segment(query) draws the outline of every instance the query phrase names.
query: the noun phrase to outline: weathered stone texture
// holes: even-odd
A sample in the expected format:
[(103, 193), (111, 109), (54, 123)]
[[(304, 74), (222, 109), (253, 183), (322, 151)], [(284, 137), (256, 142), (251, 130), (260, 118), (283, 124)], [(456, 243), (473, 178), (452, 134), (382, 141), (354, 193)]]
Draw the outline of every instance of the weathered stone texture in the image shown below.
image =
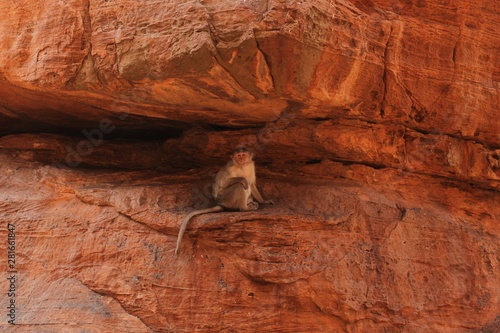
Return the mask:
[[(418, 0), (396, 1), (372, 0), (163, 0), (74, 0), (62, 1), (4, 0), (0, 4), (0, 239), (8, 241), (8, 223), (16, 227), (17, 327), (0, 320), (0, 332), (134, 332), (409, 332), (490, 333), (500, 331), (500, 200), (499, 15), (495, 0)], [(173, 254), (180, 221), (191, 209), (211, 206), (210, 181), (238, 143), (255, 149), (260, 189), (277, 204), (251, 212), (209, 214), (194, 218), (188, 227), (179, 257)], [(1, 270), (7, 272), (7, 255), (0, 255)], [(7, 291), (9, 281), (2, 278), (0, 288)], [(3, 309), (10, 296), (0, 293)]]

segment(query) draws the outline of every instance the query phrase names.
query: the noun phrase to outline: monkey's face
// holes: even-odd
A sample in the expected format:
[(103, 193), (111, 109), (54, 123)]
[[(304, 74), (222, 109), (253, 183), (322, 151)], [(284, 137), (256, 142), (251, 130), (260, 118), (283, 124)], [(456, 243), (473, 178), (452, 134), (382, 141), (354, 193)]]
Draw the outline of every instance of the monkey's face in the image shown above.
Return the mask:
[(234, 161), (239, 167), (243, 167), (244, 166), (251, 161), (251, 156), (249, 153), (245, 152), (239, 152), (234, 154), (233, 153), (232, 157)]

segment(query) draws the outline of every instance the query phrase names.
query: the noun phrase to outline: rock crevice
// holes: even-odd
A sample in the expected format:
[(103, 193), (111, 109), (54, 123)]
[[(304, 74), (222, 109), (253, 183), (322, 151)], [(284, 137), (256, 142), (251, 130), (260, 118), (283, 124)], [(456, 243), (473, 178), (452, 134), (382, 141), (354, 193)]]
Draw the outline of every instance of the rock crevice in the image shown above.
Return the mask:
[[(500, 265), (499, 261), (500, 129), (497, 49), (500, 44), (494, 0), (420, 1), (391, 2), (385, 1), (192, 0), (180, 1), (132, 0), (44, 1), (21, 0), (0, 2), (0, 141), (0, 223), (15, 225), (19, 311), (15, 326), (26, 332), (44, 328), (55, 331), (144, 332), (425, 332), (492, 333), (498, 326)], [(173, 255), (180, 222), (190, 210), (213, 206), (210, 187), (215, 174), (238, 144), (249, 146), (256, 152), (258, 185), (263, 195), (277, 203), (252, 212), (224, 212), (196, 217), (189, 223), (179, 256)], [(0, 236), (7, 240), (10, 232), (3, 228)], [(12, 328), (0, 321), (0, 332)], [(3, 295), (0, 303), (9, 304), (8, 295)], [(7, 268), (6, 255), (0, 259)]]

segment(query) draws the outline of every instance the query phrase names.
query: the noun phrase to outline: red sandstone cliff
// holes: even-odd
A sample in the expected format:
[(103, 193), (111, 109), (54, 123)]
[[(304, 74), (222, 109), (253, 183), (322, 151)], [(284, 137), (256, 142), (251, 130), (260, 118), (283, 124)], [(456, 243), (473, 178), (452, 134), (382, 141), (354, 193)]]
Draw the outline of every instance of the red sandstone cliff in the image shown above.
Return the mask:
[[(9, 268), (8, 248), (0, 257), (5, 276), (15, 275), (15, 283), (2, 277), (0, 301), (4, 310), (15, 299), (15, 327), (6, 315), (0, 323), (0, 332), (357, 332), (500, 332), (500, 207), (499, 32), (497, 26), (500, 16), (493, 0), (326, 1), (202, 0), (168, 1), (100, 0), (37, 1), (19, 0), (0, 2), (0, 213), (2, 243), (15, 238), (15, 266)], [(259, 188), (277, 204), (246, 213), (220, 213), (196, 217), (188, 227), (179, 258), (173, 254), (180, 221), (191, 209), (210, 206), (209, 183), (231, 149), (240, 142), (257, 150)], [(7, 292), (14, 284), (15, 296)]]

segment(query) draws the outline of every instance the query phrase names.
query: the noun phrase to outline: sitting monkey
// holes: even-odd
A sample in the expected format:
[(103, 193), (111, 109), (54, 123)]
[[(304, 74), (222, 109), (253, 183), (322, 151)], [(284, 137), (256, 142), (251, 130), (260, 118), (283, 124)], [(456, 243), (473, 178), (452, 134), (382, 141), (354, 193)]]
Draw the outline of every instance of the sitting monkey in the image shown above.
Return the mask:
[(260, 204), (273, 204), (273, 200), (264, 200), (261, 195), (256, 186), (256, 181), (255, 168), (253, 158), (253, 152), (246, 148), (240, 147), (235, 150), (231, 156), (231, 160), (217, 173), (214, 184), (212, 193), (216, 201), (216, 206), (207, 209), (197, 210), (190, 213), (183, 220), (179, 231), (175, 253), (178, 254), (183, 234), (184, 234), (187, 224), (192, 217), (196, 215), (227, 210), (234, 210), (245, 211), (256, 210)]

